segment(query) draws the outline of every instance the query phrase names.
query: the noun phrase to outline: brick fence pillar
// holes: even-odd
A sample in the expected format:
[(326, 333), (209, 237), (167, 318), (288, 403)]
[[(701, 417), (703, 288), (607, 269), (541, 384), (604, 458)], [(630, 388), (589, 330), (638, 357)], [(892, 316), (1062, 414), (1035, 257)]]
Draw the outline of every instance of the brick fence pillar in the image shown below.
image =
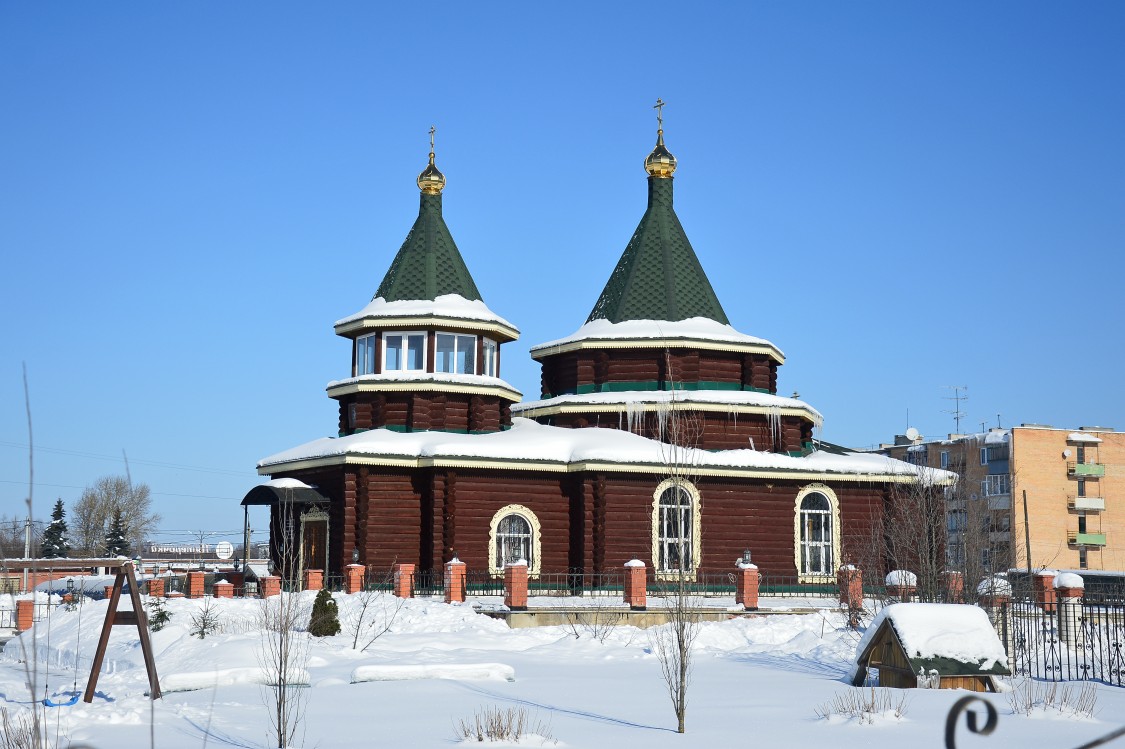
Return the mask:
[(464, 603), (466, 595), (466, 565), (455, 557), (450, 562), (446, 563), (443, 577), (444, 599), (445, 603)]
[(111, 597), (114, 585), (103, 585), (104, 598), (108, 600)]
[(840, 603), (850, 610), (862, 609), (863, 599), (863, 574), (861, 570), (852, 565), (844, 565), (838, 570), (837, 575), (839, 598)]
[(960, 571), (946, 570), (941, 573), (943, 594), (946, 602), (951, 603), (959, 603), (963, 602), (964, 592), (964, 580), (963, 575)]
[(759, 595), (759, 570), (757, 566), (740, 560), (737, 564), (736, 577), (736, 603), (742, 604), (745, 610), (757, 610)]
[(213, 588), (213, 596), (216, 598), (233, 598), (234, 592), (234, 584), (225, 580), (221, 580), (214, 583)]
[(505, 604), (509, 609), (522, 611), (527, 609), (528, 589), (528, 569), (526, 561), (521, 560), (506, 566), (504, 572)]
[(34, 620), (34, 600), (30, 599), (21, 599), (16, 601), (16, 627), (18, 632), (23, 632), (32, 628)]
[(164, 579), (157, 577), (158, 578), (153, 578), (148, 581), (148, 595), (151, 597), (161, 597), (164, 595), (165, 583)]
[(1057, 596), (1054, 582), (1057, 573), (1053, 570), (1042, 570), (1034, 576), (1033, 581), (1035, 603), (1041, 606), (1044, 612), (1052, 613), (1056, 610), (1057, 602)]
[(281, 578), (278, 576), (265, 576), (260, 579), (261, 588), (260, 591), (261, 598), (267, 598), (280, 595), (281, 591)]
[(401, 598), (413, 598), (413, 580), (415, 565), (406, 563), (399, 563), (394, 565), (393, 570), (393, 588), (395, 596)]
[(312, 591), (318, 591), (322, 589), (323, 585), (324, 571), (319, 569), (305, 569), (303, 576), (303, 585), (305, 590)]
[(624, 578), (624, 603), (634, 610), (645, 610), (647, 606), (647, 571), (644, 562), (634, 559), (625, 563)]
[(361, 592), (363, 588), (365, 571), (365, 566), (358, 564), (350, 564), (345, 569), (344, 589), (345, 593), (351, 594)]
[(190, 599), (199, 598), (203, 598), (205, 591), (205, 573), (202, 571), (189, 571), (187, 574), (187, 586), (186, 597)]

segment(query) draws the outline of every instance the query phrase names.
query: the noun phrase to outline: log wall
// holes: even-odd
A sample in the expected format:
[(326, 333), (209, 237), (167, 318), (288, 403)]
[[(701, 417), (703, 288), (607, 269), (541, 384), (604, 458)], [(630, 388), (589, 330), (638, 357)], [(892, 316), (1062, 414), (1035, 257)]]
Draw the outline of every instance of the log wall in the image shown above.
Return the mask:
[(496, 396), (462, 393), (426, 392), (394, 392), (390, 393), (361, 393), (340, 397), (339, 402), (339, 433), (346, 435), (369, 429), (386, 427), (409, 431), (434, 430), (483, 432), (493, 432), (511, 426), (510, 401)]
[(541, 361), (541, 391), (544, 398), (562, 394), (612, 389), (613, 383), (664, 383), (672, 381), (681, 383), (717, 382), (776, 394), (777, 362), (764, 355), (682, 348), (668, 349), (659, 348), (643, 349), (611, 349), (575, 351), (544, 357)]

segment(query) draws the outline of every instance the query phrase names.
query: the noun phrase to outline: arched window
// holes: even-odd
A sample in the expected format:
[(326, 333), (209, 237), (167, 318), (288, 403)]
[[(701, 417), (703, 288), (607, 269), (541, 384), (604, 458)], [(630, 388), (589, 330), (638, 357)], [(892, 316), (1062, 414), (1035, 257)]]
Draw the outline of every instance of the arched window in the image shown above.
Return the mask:
[(699, 494), (695, 487), (686, 481), (678, 480), (668, 480), (659, 485), (654, 495), (653, 526), (653, 562), (657, 576), (666, 578), (675, 577), (681, 574), (694, 575), (700, 561)]
[(531, 527), (527, 520), (519, 515), (512, 513), (501, 518), (497, 528), (495, 543), (496, 566), (502, 568), (521, 560), (526, 561), (530, 566), (532, 559), (532, 536)]
[(527, 562), (529, 575), (537, 576), (540, 569), (540, 524), (534, 513), (524, 506), (518, 505), (508, 505), (497, 512), (493, 517), (490, 528), (490, 543), (489, 566), (491, 575), (501, 575), (505, 567), (522, 559)]
[(825, 576), (834, 574), (838, 565), (839, 548), (838, 525), (838, 507), (835, 495), (826, 487), (820, 485), (804, 489), (798, 496), (795, 540), (798, 571), (801, 576)]

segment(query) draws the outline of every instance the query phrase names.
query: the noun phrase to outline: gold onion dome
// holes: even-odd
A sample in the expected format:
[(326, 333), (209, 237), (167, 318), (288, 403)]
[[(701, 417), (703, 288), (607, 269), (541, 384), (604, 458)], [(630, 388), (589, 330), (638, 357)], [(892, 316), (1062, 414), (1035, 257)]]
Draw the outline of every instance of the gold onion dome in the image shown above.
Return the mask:
[(435, 167), (435, 153), (431, 150), (429, 154), (429, 162), (426, 168), (417, 176), (417, 185), (423, 193), (435, 195), (441, 193), (446, 184), (446, 177)]
[(645, 159), (644, 166), (647, 173), (652, 177), (669, 178), (673, 176), (677, 166), (676, 158), (666, 149), (663, 140), (663, 131), (658, 129), (658, 137), (656, 147)]

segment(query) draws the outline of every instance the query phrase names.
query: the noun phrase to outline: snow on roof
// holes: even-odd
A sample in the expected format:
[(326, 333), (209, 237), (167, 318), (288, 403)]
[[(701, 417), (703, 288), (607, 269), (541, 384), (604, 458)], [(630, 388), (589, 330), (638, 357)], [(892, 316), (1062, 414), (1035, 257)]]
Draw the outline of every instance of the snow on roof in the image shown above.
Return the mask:
[(991, 430), (983, 436), (986, 444), (999, 444), (1007, 442), (1010, 440), (1010, 430)]
[(613, 323), (605, 319), (598, 319), (587, 322), (569, 336), (531, 347), (532, 354), (568, 344), (586, 340), (643, 339), (680, 339), (766, 346), (773, 348), (782, 356), (781, 351), (768, 340), (740, 333), (731, 326), (707, 318), (697, 317), (679, 321), (629, 320)]
[(1067, 442), (1099, 443), (1103, 441), (1100, 438), (1093, 434), (1081, 432), (1071, 432), (1067, 437)]
[(492, 312), (482, 300), (469, 300), (457, 294), (438, 295), (434, 300), (404, 300), (388, 302), (382, 297), (375, 298), (361, 310), (337, 321), (334, 325), (339, 326), (366, 318), (405, 317), (415, 317), (432, 316), (496, 323), (517, 330), (510, 322)]
[(277, 478), (264, 482), (260, 485), (274, 488), (285, 489), (297, 489), (301, 488), (308, 489), (313, 488), (304, 482), (294, 478)]
[(627, 391), (563, 395), (547, 399), (523, 402), (512, 406), (512, 412), (566, 405), (591, 405), (664, 404), (674, 400), (678, 402), (802, 409), (808, 412), (818, 424), (823, 420), (822, 415), (806, 402), (799, 399), (752, 391), (720, 390), (697, 390)]
[(326, 389), (331, 389), (351, 384), (403, 382), (427, 382), (457, 384), (503, 388), (519, 393), (506, 381), (500, 378), (482, 375), (435, 372), (409, 371), (393, 371), (380, 374), (368, 374), (332, 381), (327, 384)]
[[(380, 428), (334, 438), (322, 438), (265, 458), (257, 464), (262, 469), (298, 461), (339, 459), (348, 456), (380, 457), (393, 460), (452, 459), (548, 463), (564, 467), (571, 463), (597, 462), (655, 467), (666, 465), (669, 451), (679, 449), (623, 430), (608, 428), (573, 429), (543, 425), (525, 418), (514, 418), (512, 428), (498, 432), (474, 435), (437, 431), (403, 433)], [(877, 454), (861, 453), (836, 454), (820, 451), (801, 457), (744, 449), (713, 452), (688, 448), (677, 460), (703, 470), (707, 469), (875, 475), (880, 476), (918, 476), (929, 482), (955, 476), (935, 469), (924, 469)]]
[(984, 610), (972, 605), (928, 603), (901, 603), (888, 606), (881, 611), (867, 628), (856, 650), (857, 662), (884, 621), (889, 621), (905, 651), (908, 658), (927, 660), (938, 658), (946, 658), (965, 663), (980, 664), (981, 670), (988, 670), (998, 663), (1007, 669), (1008, 661), (1002, 644)]

